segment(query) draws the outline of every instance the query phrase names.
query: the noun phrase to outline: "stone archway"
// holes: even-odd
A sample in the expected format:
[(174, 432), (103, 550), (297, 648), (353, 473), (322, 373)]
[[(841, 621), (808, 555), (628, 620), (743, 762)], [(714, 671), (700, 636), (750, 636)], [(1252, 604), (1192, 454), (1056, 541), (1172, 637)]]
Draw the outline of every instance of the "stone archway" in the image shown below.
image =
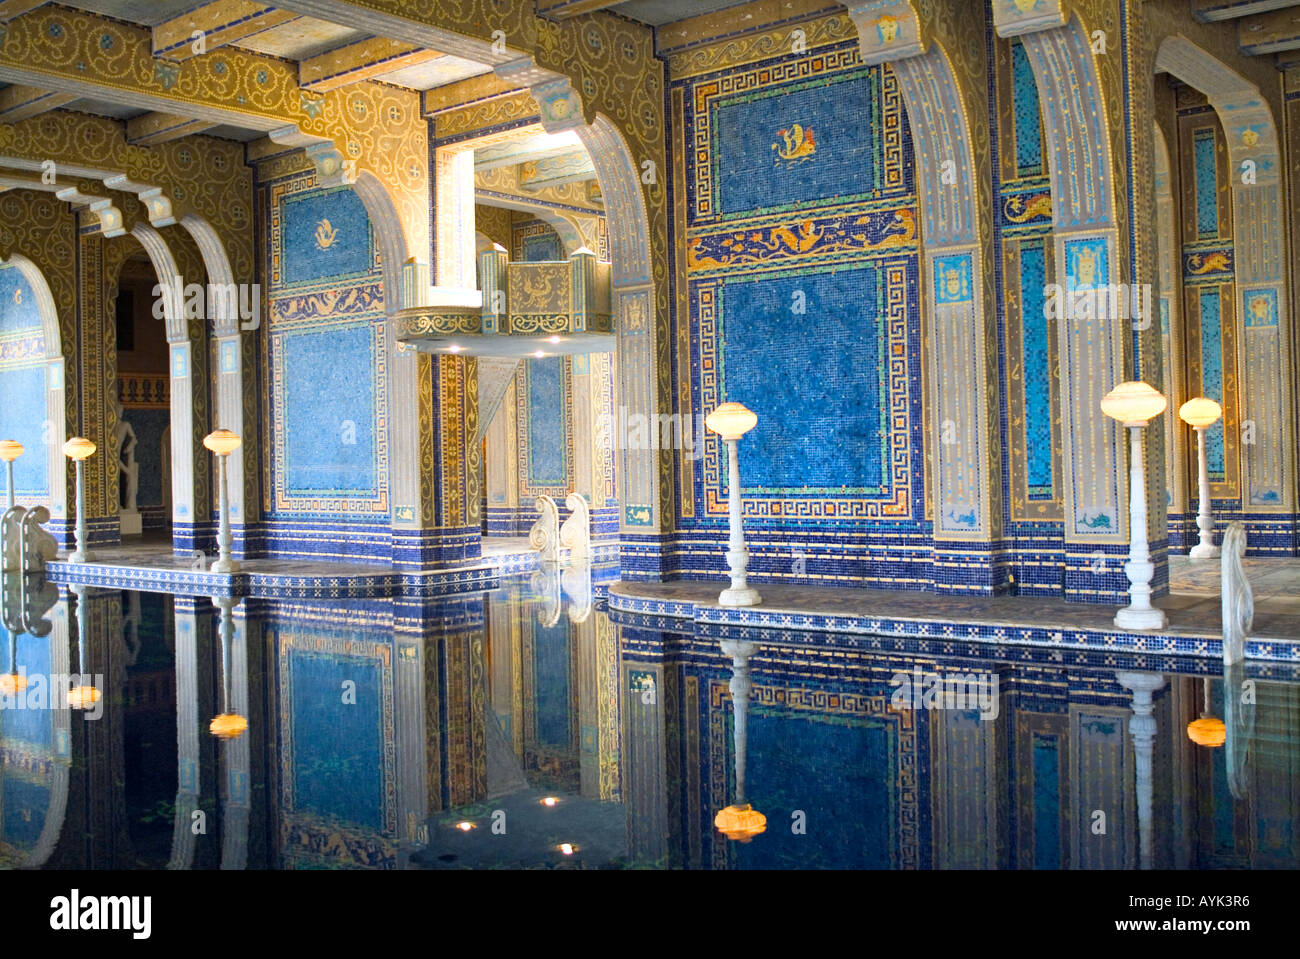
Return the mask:
[(63, 481), (67, 468), (62, 446), (67, 433), (66, 420), (64, 365), (57, 307), (52, 293), (39, 267), (24, 255), (15, 252), (6, 260), (0, 257), (0, 262), (13, 267), (23, 276), (34, 295), (40, 322), (45, 357), (46, 421), (42, 429), (49, 480), (49, 508), (52, 519), (65, 520), (67, 516), (67, 484)]
[[(1204, 94), (1218, 115), (1227, 142), (1231, 167), (1236, 321), (1238, 343), (1239, 420), (1242, 425), (1242, 513), (1262, 524), (1290, 523), (1296, 508), (1295, 450), (1287, 436), (1295, 421), (1296, 410), (1287, 283), (1289, 256), (1279, 140), (1273, 114), (1258, 88), (1217, 58), (1181, 35), (1163, 39), (1155, 55), (1155, 71), (1169, 73)], [(1290, 547), (1295, 531), (1282, 531)], [(1277, 533), (1265, 526), (1264, 536)]]

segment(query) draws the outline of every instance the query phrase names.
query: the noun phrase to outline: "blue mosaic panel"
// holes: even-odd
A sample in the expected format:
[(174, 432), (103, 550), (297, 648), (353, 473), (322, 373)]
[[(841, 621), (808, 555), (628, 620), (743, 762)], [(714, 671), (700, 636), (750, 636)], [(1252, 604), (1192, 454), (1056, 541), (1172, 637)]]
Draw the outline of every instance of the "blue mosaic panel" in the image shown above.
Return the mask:
[(1053, 498), (1053, 456), (1051, 426), (1051, 363), (1048, 353), (1048, 321), (1045, 315), (1046, 241), (1024, 244), (1020, 245), (1020, 298), (1022, 306), (1022, 324), (1021, 339), (1023, 356), (1024, 421), (1028, 496), (1032, 498)]
[(11, 266), (0, 267), (0, 335), (20, 331), (41, 329), (41, 322), (35, 296), (29, 284), (19, 269)]
[[(723, 400), (741, 402), (758, 414), (758, 425), (739, 443), (740, 467), (744, 489), (767, 492), (820, 488), (840, 493), (874, 491), (887, 484), (889, 459), (883, 418), (890, 405), (885, 394), (883, 306), (878, 300), (878, 273), (872, 265), (836, 272), (729, 280), (719, 290)], [(801, 292), (806, 313), (795, 316), (790, 310)]]
[[(891, 868), (897, 855), (897, 750), (890, 722), (771, 708), (753, 704), (748, 721), (747, 766), (747, 799), (767, 816), (769, 825), (760, 842), (733, 845), (736, 865), (741, 868)], [(794, 810), (804, 811), (808, 834), (795, 834), (790, 827)], [(845, 802), (860, 810), (872, 810), (872, 815), (845, 815)], [(728, 742), (734, 742), (734, 721), (728, 720)]]
[(1215, 134), (1213, 129), (1196, 130), (1194, 137), (1193, 154), (1195, 178), (1197, 231), (1200, 237), (1213, 237), (1218, 235), (1218, 199)]
[[(18, 440), (25, 448), (25, 453), (14, 462), (14, 478), (17, 495), (31, 497), (49, 497), (49, 466), (46, 453), (44, 424), (48, 420), (45, 363), (39, 360), (19, 365), (0, 364), (0, 438)], [(43, 353), (43, 347), (35, 346), (23, 352)], [(0, 488), (5, 488), (4, 473), (0, 470)]]
[(1017, 41), (1012, 43), (1012, 71), (1016, 165), (1018, 174), (1022, 177), (1043, 174), (1041, 111), (1037, 86), (1031, 63), (1022, 43)]
[[(381, 722), (381, 667), (377, 661), (332, 655), (295, 649), (290, 652), (294, 807), (377, 829), (384, 828), (384, 746)], [(343, 681), (355, 682), (355, 704), (343, 704)]]
[(526, 360), (527, 391), (528, 481), (531, 486), (565, 486), (568, 482), (565, 435), (567, 415), (563, 356)]
[(357, 276), (367, 273), (372, 267), (374, 254), (371, 224), (361, 200), (352, 189), (346, 188), (287, 196), (281, 202), (282, 281), (284, 285), (296, 285), (323, 279)]
[(1034, 869), (1060, 869), (1060, 838), (1061, 834), (1060, 813), (1059, 747), (1055, 738), (1034, 734), (1032, 749), (1033, 783), (1033, 825)]
[(1243, 298), (1245, 306), (1245, 324), (1246, 328), (1269, 327), (1278, 327), (1278, 295), (1275, 289), (1247, 289)]
[(565, 259), (558, 234), (553, 232), (548, 234), (540, 234), (523, 237), (521, 241), (522, 253), (523, 262), (555, 261)]
[[(1201, 363), (1202, 368), (1201, 385), (1202, 395), (1223, 403), (1223, 379), (1221, 309), (1220, 293), (1217, 287), (1201, 291), (1200, 298)], [(1225, 458), (1223, 424), (1221, 420), (1205, 431), (1208, 470), (1212, 480), (1221, 481), (1225, 478)]]
[(554, 626), (534, 626), (534, 700), (536, 711), (536, 736), (539, 743), (566, 748), (571, 745), (570, 721), (571, 693), (569, 679), (570, 656), (569, 643), (569, 630), (567, 620), (562, 620)]
[(163, 435), (170, 425), (170, 409), (133, 409), (127, 408), (122, 417), (131, 424), (137, 436), (136, 459), (139, 466), (137, 496), (137, 504), (141, 506), (162, 505), (164, 501), (162, 466)]
[(858, 196), (878, 195), (883, 186), (878, 160), (879, 141), (863, 131), (882, 128), (879, 70), (862, 70), (754, 91), (717, 101), (711, 111), (715, 136), (712, 160), (718, 212), (728, 214), (834, 198), (842, 203)]
[(283, 437), (289, 494), (375, 495), (378, 479), (375, 449), (377, 418), (374, 381), (370, 373), (375, 367), (374, 336), (369, 324), (318, 331), (284, 334)]
[(3, 817), (3, 838), (6, 843), (19, 849), (30, 850), (36, 846), (44, 827), (50, 804), (50, 788), (47, 784), (29, 782), (14, 776), (5, 776), (2, 783), (3, 801), (0, 813)]
[(1107, 285), (1109, 274), (1108, 252), (1106, 241), (1100, 237), (1087, 239), (1067, 241), (1065, 245), (1066, 265), (1066, 290), (1085, 289)]

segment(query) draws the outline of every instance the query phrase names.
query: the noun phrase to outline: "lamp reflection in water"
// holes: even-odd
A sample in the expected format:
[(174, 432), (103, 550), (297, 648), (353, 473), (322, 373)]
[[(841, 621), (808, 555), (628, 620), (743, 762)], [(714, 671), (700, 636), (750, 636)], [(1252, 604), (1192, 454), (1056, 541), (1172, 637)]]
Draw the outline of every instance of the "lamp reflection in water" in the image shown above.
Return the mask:
[(68, 557), (67, 561), (73, 563), (82, 563), (94, 558), (88, 547), (88, 537), (85, 514), (84, 481), (84, 461), (97, 450), (97, 446), (91, 441), (81, 437), (72, 437), (63, 446), (63, 453), (75, 462), (75, 526), (76, 548)]
[(228, 469), (227, 461), (230, 454), (241, 446), (242, 440), (238, 435), (227, 429), (218, 429), (207, 435), (203, 441), (204, 445), (217, 456), (219, 479), (219, 529), (218, 538), (219, 558), (211, 565), (211, 572), (232, 573), (239, 569), (239, 563), (233, 559), (231, 549), (233, 541), (229, 520)]
[(1164, 686), (1163, 674), (1132, 671), (1121, 671), (1115, 674), (1118, 682), (1132, 693), (1131, 707), (1133, 711), (1128, 723), (1130, 735), (1133, 741), (1140, 861), (1140, 869), (1153, 869), (1153, 756), (1157, 725), (1154, 715), (1153, 694)]
[(1200, 716), (1187, 725), (1187, 738), (1197, 745), (1208, 748), (1217, 748), (1223, 746), (1226, 740), (1226, 727), (1224, 721), (1212, 715), (1210, 700), (1210, 678), (1206, 677), (1202, 680), (1203, 688), (1203, 704)]
[(746, 800), (746, 772), (747, 718), (751, 688), (749, 660), (759, 648), (754, 643), (724, 640), (720, 644), (723, 652), (733, 658), (733, 673), (729, 686), (733, 702), (736, 791), (735, 801), (717, 813), (714, 820), (715, 827), (730, 839), (747, 843), (766, 830), (766, 816), (751, 807)]
[(11, 696), (28, 689), (29, 681), (25, 673), (19, 671), (17, 656), (17, 638), (20, 633), (26, 632), (22, 618), (21, 594), (24, 582), (21, 574), (14, 575), (5, 572), (4, 577), (4, 594), (3, 621), (10, 638), (9, 649), (9, 673), (0, 674), (0, 695)]
[(73, 585), (68, 588), (76, 598), (76, 611), (78, 638), (79, 670), (84, 683), (69, 690), (67, 698), (69, 707), (75, 709), (89, 710), (101, 699), (101, 692), (93, 685), (84, 682), (91, 676), (87, 668), (88, 652), (88, 643), (89, 613), (86, 601), (88, 587), (81, 585)]
[(235, 599), (231, 597), (213, 597), (213, 602), (220, 610), (220, 628), (223, 682), (222, 687), (222, 712), (211, 720), (209, 730), (212, 735), (222, 739), (233, 739), (239, 737), (247, 730), (248, 722), (245, 717), (234, 712), (231, 707), (232, 699), (231, 687), (232, 679), (232, 648), (234, 637), (233, 610)]
[(1130, 605), (1118, 611), (1113, 622), (1121, 629), (1160, 629), (1167, 625), (1166, 613), (1150, 604), (1151, 586), (1154, 570), (1150, 555), (1147, 531), (1147, 509), (1141, 432), (1150, 420), (1164, 411), (1168, 400), (1147, 383), (1133, 381), (1119, 384), (1101, 400), (1101, 410), (1108, 417), (1120, 423), (1130, 431), (1130, 541), (1129, 560), (1123, 567), (1130, 584)]
[(730, 567), (731, 585), (720, 593), (719, 602), (722, 606), (736, 607), (757, 605), (762, 601), (759, 593), (747, 585), (746, 574), (748, 556), (743, 534), (741, 488), (738, 460), (738, 440), (756, 425), (758, 416), (739, 403), (727, 402), (717, 407), (705, 420), (708, 429), (720, 435), (728, 449), (728, 500), (729, 538), (726, 556)]

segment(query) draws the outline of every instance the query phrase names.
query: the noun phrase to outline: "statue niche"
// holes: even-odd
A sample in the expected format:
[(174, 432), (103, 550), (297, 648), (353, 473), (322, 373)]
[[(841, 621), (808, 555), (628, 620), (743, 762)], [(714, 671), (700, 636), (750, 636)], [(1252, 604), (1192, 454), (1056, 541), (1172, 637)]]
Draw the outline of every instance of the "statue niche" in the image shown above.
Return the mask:
[(122, 402), (119, 398), (114, 405), (117, 419), (114, 432), (120, 475), (119, 487), (121, 536), (141, 535), (142, 523), (137, 507), (139, 465), (136, 459), (137, 436), (131, 424), (123, 418), (124, 410)]

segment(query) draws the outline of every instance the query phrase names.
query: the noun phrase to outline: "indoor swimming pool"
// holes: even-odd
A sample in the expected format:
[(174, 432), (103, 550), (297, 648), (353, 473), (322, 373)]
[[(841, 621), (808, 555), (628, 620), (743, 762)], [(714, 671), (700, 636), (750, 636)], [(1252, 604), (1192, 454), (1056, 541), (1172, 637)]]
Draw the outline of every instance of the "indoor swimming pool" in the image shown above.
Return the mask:
[[(1093, 869), (1294, 867), (1300, 859), (1300, 665), (1252, 661), (1228, 673), (1217, 659), (699, 624), (606, 610), (597, 576), (526, 574), (501, 578), (489, 590), (453, 595), (330, 600), (208, 597), (7, 582), (0, 705), (0, 860), (9, 868), (81, 869), (876, 868)], [(66, 693), (73, 687), (94, 687), (75, 709)], [(209, 731), (224, 716), (226, 739)], [(747, 804), (744, 817), (717, 818)]]

